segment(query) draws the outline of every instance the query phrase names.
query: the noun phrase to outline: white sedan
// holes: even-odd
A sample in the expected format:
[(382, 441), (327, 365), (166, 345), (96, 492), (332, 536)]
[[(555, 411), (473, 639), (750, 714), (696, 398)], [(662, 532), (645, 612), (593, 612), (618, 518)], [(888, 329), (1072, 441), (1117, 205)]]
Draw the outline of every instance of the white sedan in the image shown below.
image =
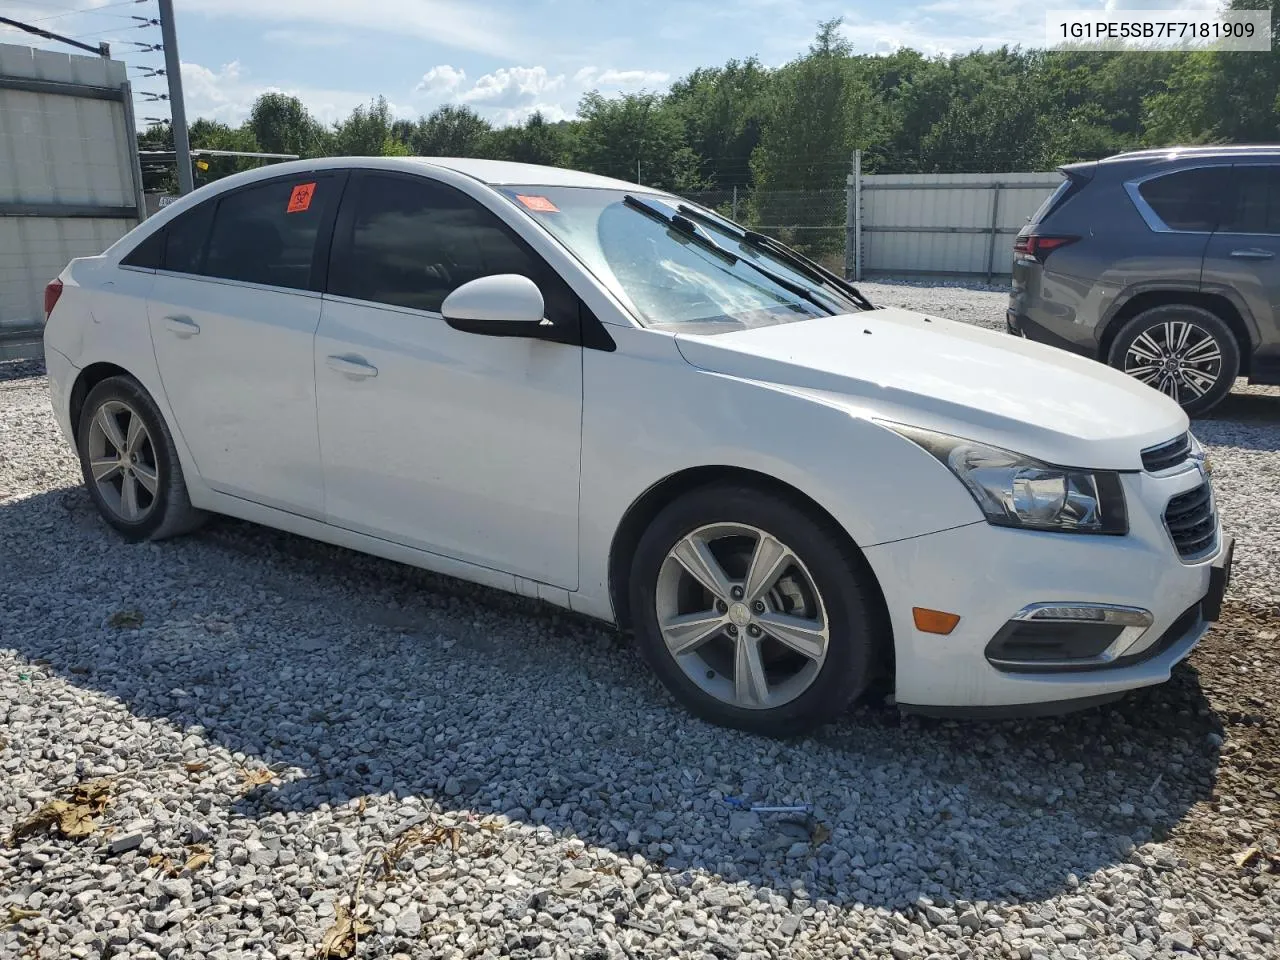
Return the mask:
[(155, 540), (194, 529), (207, 513), (227, 514), (565, 606), (632, 630), (642, 656), (680, 702), (710, 721), (789, 736), (835, 718), (875, 679), (891, 680), (901, 708), (938, 714), (1038, 713), (1078, 708), (1165, 680), (1217, 616), (1230, 567), (1231, 539), (1221, 531), (1203, 454), (1175, 402), (1108, 367), (1021, 339), (899, 309), (876, 309), (849, 283), (786, 247), (698, 206), (650, 188), (566, 170), (481, 160), (335, 158), (283, 164), (223, 179), (161, 210), (100, 256), (74, 260), (46, 290), (46, 356), (53, 406), (102, 517), (128, 540)]

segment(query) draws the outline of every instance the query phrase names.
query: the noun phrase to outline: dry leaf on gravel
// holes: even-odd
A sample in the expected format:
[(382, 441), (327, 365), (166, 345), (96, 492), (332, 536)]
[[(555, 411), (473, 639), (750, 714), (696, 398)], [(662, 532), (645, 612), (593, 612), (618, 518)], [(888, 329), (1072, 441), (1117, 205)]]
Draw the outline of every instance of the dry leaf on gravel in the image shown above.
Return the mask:
[(191, 852), (191, 855), (185, 863), (183, 869), (190, 872), (193, 872), (209, 864), (212, 860), (212, 853), (205, 847), (193, 845), (188, 848)]
[(240, 768), (240, 774), (242, 781), (242, 790), (247, 792), (270, 783), (276, 777), (273, 772), (264, 768), (250, 770), (246, 768)]
[(10, 837), (10, 844), (14, 845), (29, 836), (54, 828), (65, 838), (76, 839), (90, 835), (98, 829), (98, 819), (105, 810), (109, 800), (110, 780), (105, 779), (77, 785), (67, 799), (58, 799), (48, 802), (22, 823), (15, 827)]
[(109, 626), (119, 629), (137, 629), (144, 623), (144, 615), (138, 610), (122, 610), (112, 613), (108, 620)]
[(208, 769), (208, 764), (201, 762), (192, 762), (184, 764), (185, 771), (191, 774), (203, 772)]
[(15, 925), (23, 920), (36, 918), (40, 916), (38, 911), (26, 909), (10, 905), (5, 908), (5, 918), (2, 925), (7, 926)]
[(335, 920), (325, 933), (319, 946), (318, 955), (319, 960), (346, 960), (354, 955), (359, 936), (374, 932), (372, 927), (361, 919), (352, 917), (346, 905), (339, 903), (335, 905)]

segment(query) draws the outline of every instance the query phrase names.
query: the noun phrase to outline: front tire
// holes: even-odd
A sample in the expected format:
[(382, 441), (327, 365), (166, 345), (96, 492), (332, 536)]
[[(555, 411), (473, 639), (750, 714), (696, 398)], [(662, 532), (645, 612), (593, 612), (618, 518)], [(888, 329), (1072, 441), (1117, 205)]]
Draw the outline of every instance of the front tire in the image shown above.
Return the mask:
[(772, 736), (794, 736), (836, 719), (868, 685), (880, 654), (890, 642), (869, 569), (855, 547), (828, 520), (802, 505), (749, 486), (718, 484), (689, 492), (659, 513), (640, 540), (631, 572), (630, 603), (640, 653), (671, 693), (693, 713), (713, 723)]
[(155, 402), (136, 380), (127, 376), (114, 376), (99, 382), (89, 393), (82, 408), (77, 431), (78, 448), (84, 481), (102, 517), (129, 542), (163, 539), (191, 531), (201, 525), (207, 515), (191, 506), (173, 439)]
[(1211, 410), (1230, 392), (1240, 368), (1239, 348), (1231, 330), (1221, 318), (1207, 309), (1186, 304), (1167, 304), (1143, 311), (1125, 324), (1112, 344), (1107, 360), (1110, 365), (1159, 390), (1178, 402), (1189, 416), (1197, 416)]

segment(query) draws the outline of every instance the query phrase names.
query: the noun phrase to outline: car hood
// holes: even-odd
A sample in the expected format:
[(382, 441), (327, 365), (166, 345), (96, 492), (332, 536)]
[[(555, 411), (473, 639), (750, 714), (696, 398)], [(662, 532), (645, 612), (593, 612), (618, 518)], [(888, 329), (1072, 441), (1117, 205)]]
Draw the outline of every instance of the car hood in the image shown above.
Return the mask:
[(1103, 364), (1007, 334), (893, 307), (863, 313), (814, 319), (712, 335), (676, 334), (676, 345), (689, 364), (707, 371), (791, 388), (849, 408), (855, 415), (884, 418), (1000, 446), (1058, 465), (1100, 469), (1141, 470), (1140, 450), (1175, 438), (1189, 426), (1183, 409), (1164, 395)]

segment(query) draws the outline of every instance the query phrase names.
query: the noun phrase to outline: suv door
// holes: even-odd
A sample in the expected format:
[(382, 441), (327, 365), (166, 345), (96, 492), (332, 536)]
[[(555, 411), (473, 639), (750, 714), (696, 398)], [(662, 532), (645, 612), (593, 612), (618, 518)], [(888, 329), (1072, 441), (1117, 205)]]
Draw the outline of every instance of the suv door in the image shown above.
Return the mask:
[(323, 491), (316, 421), (313, 340), (320, 316), (323, 276), (335, 209), (346, 174), (297, 174), (291, 177), (258, 183), (214, 197), (175, 219), (165, 230), (163, 258), (147, 305), (153, 342), (164, 390), (203, 481), (219, 492), (317, 518), (323, 515)]
[(1219, 292), (1231, 298), (1246, 318), (1251, 316), (1256, 327), (1257, 350), (1250, 365), (1251, 382), (1280, 383), (1280, 165), (1241, 165), (1233, 167), (1234, 192), (1219, 229), (1210, 240), (1204, 264), (1203, 289), (1207, 292)]
[(454, 330), (439, 313), (444, 298), (461, 284), (488, 274), (516, 273), (531, 277), (543, 292), (548, 319), (563, 330), (578, 330), (580, 302), (566, 283), (495, 214), (458, 189), (422, 175), (365, 172), (354, 176), (335, 226), (328, 287), (314, 349), (327, 520), (338, 526), (567, 589), (576, 589), (582, 395), (582, 346), (544, 340), (485, 336)]

